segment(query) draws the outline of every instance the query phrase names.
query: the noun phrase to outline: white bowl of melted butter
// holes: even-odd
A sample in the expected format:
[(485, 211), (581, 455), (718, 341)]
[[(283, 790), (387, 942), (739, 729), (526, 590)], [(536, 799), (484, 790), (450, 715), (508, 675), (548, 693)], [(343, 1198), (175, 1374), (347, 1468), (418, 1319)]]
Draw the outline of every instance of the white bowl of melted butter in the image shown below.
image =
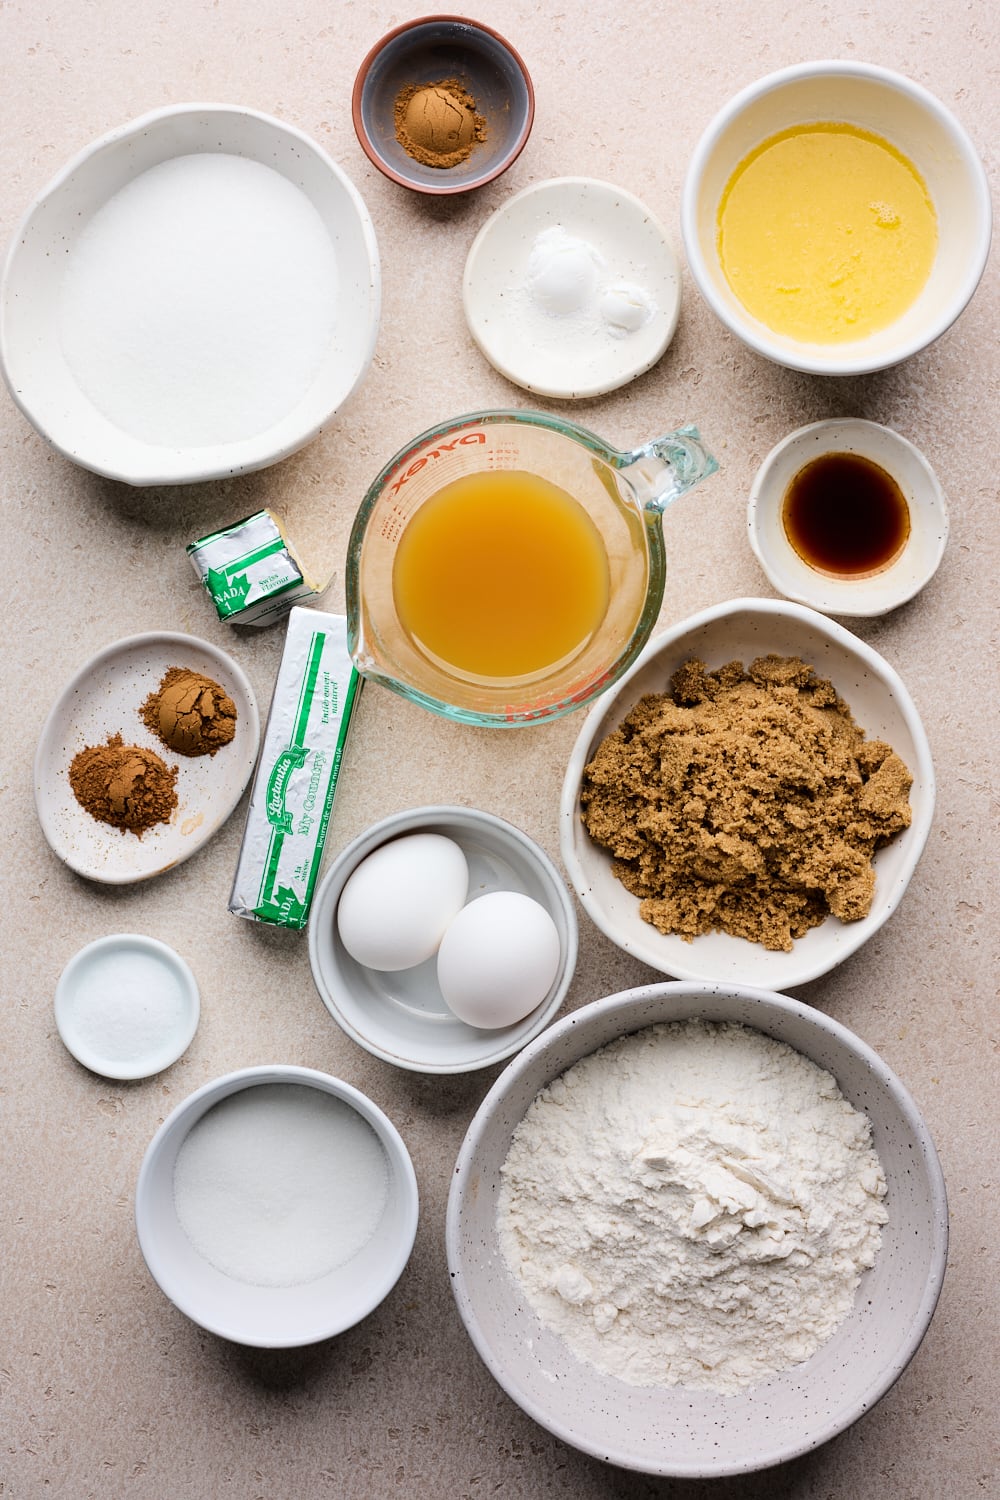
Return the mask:
[(691, 159), (683, 190), (682, 230), (689, 267), (702, 295), (725, 326), (761, 355), (791, 368), (815, 374), (861, 374), (894, 365), (927, 346), (948, 329), (967, 305), (983, 274), (991, 239), (992, 217), (988, 182), (976, 149), (962, 125), (931, 93), (904, 77), (871, 64), (819, 60), (797, 65), (759, 79), (728, 102), (706, 129)]

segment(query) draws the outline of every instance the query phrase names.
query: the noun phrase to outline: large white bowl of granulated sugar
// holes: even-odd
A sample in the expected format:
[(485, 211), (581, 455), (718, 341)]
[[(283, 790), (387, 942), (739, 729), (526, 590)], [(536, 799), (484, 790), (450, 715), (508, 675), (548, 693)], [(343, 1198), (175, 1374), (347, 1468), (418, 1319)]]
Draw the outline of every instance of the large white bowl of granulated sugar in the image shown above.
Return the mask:
[(101, 137), (72, 159), (39, 194), (14, 234), (0, 284), (0, 366), (15, 401), (37, 430), (65, 456), (95, 472), (139, 486), (205, 480), (263, 468), (302, 447), (332, 418), (364, 377), (373, 356), (380, 315), (380, 268), (373, 226), (363, 200), (343, 170), (301, 130), (253, 110), (219, 104), (182, 104), (154, 111)]
[(265, 1065), (238, 1070), (204, 1085), (179, 1105), (164, 1122), (146, 1150), (136, 1187), (135, 1216), (140, 1246), (150, 1272), (164, 1294), (187, 1316), (212, 1333), (245, 1345), (266, 1348), (303, 1346), (337, 1335), (361, 1321), (385, 1299), (401, 1276), (413, 1247), (418, 1217), (418, 1189), (407, 1147), (387, 1116), (359, 1090), (320, 1071), (289, 1065)]
[(452, 1289), (471, 1341), (498, 1383), (528, 1415), (563, 1441), (607, 1462), (650, 1474), (696, 1479), (746, 1473), (791, 1460), (842, 1432), (885, 1394), (913, 1358), (935, 1310), (947, 1262), (948, 1218), (945, 1184), (933, 1143), (912, 1097), (884, 1061), (846, 1027), (790, 997), (739, 985), (674, 982), (641, 987), (594, 1002), (556, 1022), (510, 1061), (480, 1106), (460, 1149), (449, 1195), (446, 1241)]

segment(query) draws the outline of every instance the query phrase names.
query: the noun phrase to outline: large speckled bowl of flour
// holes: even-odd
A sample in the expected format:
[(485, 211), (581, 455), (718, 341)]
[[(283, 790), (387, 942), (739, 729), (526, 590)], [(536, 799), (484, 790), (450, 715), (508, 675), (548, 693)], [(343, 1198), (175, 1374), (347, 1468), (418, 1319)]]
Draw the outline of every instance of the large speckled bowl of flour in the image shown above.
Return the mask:
[[(498, 1078), (472, 1121), (458, 1156), (449, 1198), (446, 1236), (453, 1295), (474, 1347), (503, 1389), (535, 1421), (575, 1448), (618, 1466), (652, 1474), (694, 1478), (747, 1473), (792, 1459), (824, 1443), (856, 1421), (888, 1391), (916, 1353), (937, 1304), (945, 1268), (948, 1232), (946, 1190), (934, 1146), (916, 1105), (889, 1067), (862, 1040), (831, 1018), (775, 991), (676, 981), (646, 986), (596, 1001), (558, 1022), (521, 1052)], [(733, 1364), (738, 1378), (722, 1378), (729, 1312), (710, 1284), (738, 1238), (750, 1247), (735, 1274), (736, 1298), (768, 1300), (768, 1315), (784, 1339), (783, 1369), (762, 1376), (751, 1361)], [(815, 1331), (852, 1247), (846, 1219), (865, 1210), (877, 1224), (870, 1254), (861, 1256), (832, 1329), (795, 1363), (796, 1333)], [(748, 1047), (749, 1088), (720, 1052), (686, 1063), (678, 1042), (697, 1033), (729, 1041), (741, 1028)], [(657, 1320), (672, 1323), (694, 1362), (663, 1364), (686, 1383), (657, 1383), (646, 1332)], [(552, 1276), (547, 1289), (529, 1278), (527, 1253), (511, 1237), (511, 1221), (527, 1228)], [(662, 1083), (634, 1054), (649, 1041), (666, 1048)], [(614, 1268), (609, 1285), (600, 1286), (601, 1246), (608, 1243)], [(617, 1113), (623, 1096), (651, 1119), (636, 1135), (636, 1112)], [(659, 1215), (673, 1212), (674, 1253)], [(697, 1241), (700, 1260), (686, 1261), (689, 1240)], [(601, 1347), (613, 1326), (619, 1349)], [(828, 1268), (809, 1281), (821, 1256)], [(622, 1278), (634, 1263), (634, 1285)], [(829, 1165), (840, 1151), (846, 1166)]]

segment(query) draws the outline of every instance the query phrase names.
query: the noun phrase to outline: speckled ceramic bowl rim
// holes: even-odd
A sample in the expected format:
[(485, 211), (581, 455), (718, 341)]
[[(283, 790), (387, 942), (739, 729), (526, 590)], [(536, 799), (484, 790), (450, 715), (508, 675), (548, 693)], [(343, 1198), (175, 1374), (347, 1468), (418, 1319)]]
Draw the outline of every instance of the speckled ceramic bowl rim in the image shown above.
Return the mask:
[[(534, 119), (535, 99), (532, 81), (524, 60), (506, 37), (486, 23), (451, 14), (430, 14), (401, 23), (380, 38), (365, 56), (357, 72), (352, 93), (352, 119), (359, 143), (368, 158), (386, 177), (400, 185), (425, 195), (440, 196), (469, 192), (494, 180), (505, 172), (521, 153), (530, 135)], [(522, 80), (526, 93), (525, 117), (507, 152), (498, 159), (490, 171), (470, 179), (437, 185), (423, 182), (399, 172), (378, 152), (363, 122), (362, 98), (370, 70), (377, 57), (400, 36), (434, 24), (449, 24), (486, 34), (508, 53)]]
[[(637, 987), (591, 1002), (554, 1024), (513, 1059), (496, 1080), (471, 1121), (457, 1157), (448, 1198), (446, 1222), (446, 1251), (453, 1294), (463, 1323), (481, 1359), (504, 1390), (536, 1422), (573, 1447), (620, 1467), (680, 1478), (710, 1478), (757, 1471), (789, 1460), (811, 1451), (850, 1426), (884, 1396), (907, 1367), (923, 1340), (939, 1300), (947, 1263), (948, 1239), (948, 1208), (945, 1181), (934, 1143), (914, 1100), (895, 1073), (868, 1044), (841, 1023), (792, 997), (748, 986), (677, 981)], [(905, 1337), (880, 1377), (855, 1395), (852, 1411), (794, 1446), (761, 1453), (752, 1460), (736, 1465), (678, 1465), (667, 1460), (653, 1467), (638, 1464), (630, 1453), (595, 1444), (586, 1430), (574, 1431), (553, 1420), (521, 1387), (515, 1375), (499, 1360), (482, 1334), (464, 1284), (465, 1269), (460, 1222), (463, 1196), (484, 1190), (475, 1170), (479, 1144), (496, 1133), (498, 1117), (509, 1090), (550, 1053), (558, 1054), (567, 1036), (605, 1018), (619, 1016), (622, 1024), (616, 1035), (626, 1035), (658, 1022), (653, 1017), (637, 1018), (637, 1011), (650, 1003), (662, 1008), (661, 1021), (680, 1020), (698, 1012), (699, 1003), (724, 994), (782, 1014), (800, 1017), (854, 1053), (871, 1071), (914, 1134), (921, 1152), (921, 1164), (932, 1205), (933, 1259), (918, 1307)], [(573, 1064), (564, 1059), (547, 1071), (539, 1089)], [(576, 1052), (576, 1061), (605, 1044), (599, 1041)]]

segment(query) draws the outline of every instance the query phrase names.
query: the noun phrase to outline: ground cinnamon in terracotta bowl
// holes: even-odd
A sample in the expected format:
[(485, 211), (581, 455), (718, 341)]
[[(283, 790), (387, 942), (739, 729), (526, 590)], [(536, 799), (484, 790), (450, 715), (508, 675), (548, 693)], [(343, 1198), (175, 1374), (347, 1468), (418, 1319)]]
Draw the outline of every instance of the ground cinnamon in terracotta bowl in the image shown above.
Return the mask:
[(370, 161), (389, 179), (416, 192), (433, 195), (464, 193), (494, 180), (514, 163), (529, 137), (534, 117), (534, 91), (525, 63), (511, 44), (490, 26), (455, 16), (429, 16), (399, 25), (376, 42), (358, 68), (352, 95), (352, 118), (359, 142)]

